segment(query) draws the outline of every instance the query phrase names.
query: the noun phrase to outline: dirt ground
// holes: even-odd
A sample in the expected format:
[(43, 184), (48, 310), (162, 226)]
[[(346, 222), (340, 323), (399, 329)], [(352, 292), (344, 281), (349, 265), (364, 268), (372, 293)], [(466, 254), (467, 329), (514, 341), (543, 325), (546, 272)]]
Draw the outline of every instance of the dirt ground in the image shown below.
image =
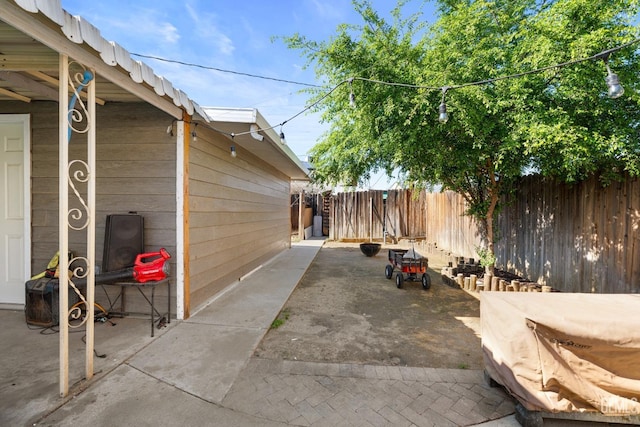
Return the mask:
[(357, 243), (326, 242), (286, 304), (276, 322), (279, 326), (270, 330), (257, 348), (254, 356), (262, 358), (337, 363), (351, 363), (443, 368), (483, 369), (479, 331), (479, 301), (464, 291), (444, 285), (439, 271), (450, 260), (441, 253), (425, 253), (417, 243), (414, 250), (429, 258), (429, 273), (432, 284), (429, 290), (423, 290), (420, 282), (406, 281), (401, 289), (396, 288), (395, 276), (389, 281), (383, 273), (388, 262), (388, 248), (410, 249), (410, 243), (395, 245), (384, 245), (375, 257), (367, 257), (362, 254)]

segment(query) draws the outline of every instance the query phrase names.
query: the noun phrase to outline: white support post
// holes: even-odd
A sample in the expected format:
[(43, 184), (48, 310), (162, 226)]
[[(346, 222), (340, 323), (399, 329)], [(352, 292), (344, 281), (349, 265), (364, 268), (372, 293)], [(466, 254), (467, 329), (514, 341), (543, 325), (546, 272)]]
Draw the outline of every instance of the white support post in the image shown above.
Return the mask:
[[(60, 394), (63, 398), (69, 394), (69, 327), (85, 327), (86, 334), (85, 363), (85, 376), (87, 380), (93, 378), (95, 273), (95, 168), (96, 164), (95, 111), (95, 70), (90, 71), (80, 64), (74, 62), (70, 63), (67, 55), (60, 54), (59, 61), (60, 84), (59, 89), (59, 316)], [(69, 229), (86, 232), (86, 256), (76, 256), (69, 262)], [(87, 160), (76, 159), (70, 160), (69, 149), (73, 132), (86, 135)], [(84, 296), (74, 283), (69, 271), (71, 263), (74, 267), (73, 274), (81, 279), (86, 278), (86, 288)], [(69, 295), (70, 289), (81, 300), (83, 307), (77, 307), (73, 310), (69, 310)], [(74, 207), (70, 209), (69, 193), (71, 188), (75, 197)], [(86, 90), (88, 102), (82, 101), (80, 94)], [(70, 87), (73, 93), (70, 104), (69, 91)], [(81, 71), (71, 70), (72, 65)], [(76, 323), (71, 324), (70, 319)]]
[(184, 199), (184, 182), (185, 176), (184, 163), (185, 159), (184, 134), (184, 121), (177, 122), (176, 139), (176, 254), (175, 258), (176, 262), (176, 318), (183, 321), (185, 313), (184, 285), (185, 281), (184, 260), (185, 249), (184, 244), (184, 228), (185, 224)]
[(94, 318), (95, 312), (94, 308), (95, 298), (95, 212), (96, 195), (95, 193), (96, 183), (96, 121), (95, 70), (91, 70), (92, 75), (94, 76), (92, 81), (87, 87), (87, 167), (88, 171), (87, 182), (87, 203), (88, 211), (87, 226), (86, 230), (87, 240), (86, 253), (87, 251), (87, 283), (86, 287), (87, 309), (86, 334), (85, 357), (85, 374), (87, 380), (92, 379), (94, 372), (93, 362), (94, 360)]
[[(68, 187), (67, 180), (68, 156), (67, 125), (68, 109), (68, 92), (66, 84), (61, 84), (59, 90), (59, 268), (59, 337), (60, 369), (60, 394), (63, 398), (68, 394), (69, 386), (68, 340), (69, 336), (68, 325), (68, 285), (68, 208)], [(68, 77), (68, 56), (61, 54), (59, 60), (59, 72), (62, 79)]]

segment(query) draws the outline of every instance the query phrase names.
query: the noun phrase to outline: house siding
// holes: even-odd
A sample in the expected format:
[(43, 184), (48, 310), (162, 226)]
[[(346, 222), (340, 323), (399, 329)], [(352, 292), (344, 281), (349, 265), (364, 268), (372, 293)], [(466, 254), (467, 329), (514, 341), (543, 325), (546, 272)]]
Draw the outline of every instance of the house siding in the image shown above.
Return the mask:
[[(96, 179), (96, 263), (101, 267), (104, 239), (106, 216), (134, 211), (144, 217), (144, 251), (156, 251), (163, 246), (173, 255), (176, 247), (175, 140), (166, 134), (166, 128), (173, 118), (142, 102), (129, 104), (107, 104), (96, 108), (96, 144), (97, 156)], [(58, 104), (54, 102), (33, 102), (28, 104), (16, 102), (2, 102), (0, 106), (0, 113), (31, 114), (32, 170), (31, 177), (32, 247), (31, 274), (41, 273), (58, 249), (58, 160), (59, 156), (58, 139)], [(69, 236), (69, 248), (75, 255), (86, 256), (86, 231), (78, 232), (71, 230)], [(83, 135), (73, 135), (70, 147), (70, 158), (86, 159), (86, 146)], [(148, 312), (146, 303), (138, 293), (127, 292), (127, 310)], [(96, 291), (96, 301), (109, 307), (109, 298), (113, 298), (116, 287), (105, 287), (109, 296), (98, 287)], [(74, 196), (70, 195), (70, 207), (77, 207)], [(166, 289), (158, 290), (157, 295), (162, 299), (166, 294)], [(171, 303), (175, 308), (175, 291)], [(175, 271), (175, 260), (171, 269)], [(175, 289), (175, 279), (171, 284)]]
[[(144, 217), (144, 252), (154, 252), (164, 247), (172, 255), (176, 255), (176, 160), (175, 137), (166, 134), (167, 126), (173, 122), (173, 118), (145, 103), (127, 103), (123, 104), (109, 104), (97, 108), (97, 119), (96, 135), (97, 143), (96, 216), (96, 255), (99, 265), (102, 260), (106, 217), (110, 214), (123, 214), (134, 212)], [(149, 308), (147, 303), (136, 289), (127, 288), (126, 310), (148, 314)], [(112, 301), (119, 289), (110, 285), (96, 291), (96, 301), (106, 304)], [(162, 314), (165, 310), (166, 287), (156, 290), (156, 302)], [(175, 312), (176, 278), (171, 276), (170, 283), (172, 289), (171, 308)], [(170, 262), (171, 271), (176, 271), (175, 257)]]
[(287, 177), (247, 151), (237, 146), (237, 158), (230, 157), (231, 140), (221, 134), (208, 130), (199, 130), (197, 140), (191, 144), (189, 163), (190, 285), (192, 306), (197, 307), (228, 285), (237, 280), (289, 246), (290, 242), (290, 223), (289, 200), (290, 181)]
[[(198, 138), (190, 145), (189, 170), (190, 299), (192, 310), (223, 289), (290, 246), (289, 177), (238, 146), (238, 157), (232, 158), (229, 153), (230, 139), (203, 126), (198, 131)], [(96, 263), (101, 267), (106, 217), (110, 214), (124, 214), (133, 211), (144, 217), (144, 251), (149, 252), (165, 247), (171, 255), (176, 255), (176, 138), (166, 134), (167, 126), (175, 122), (173, 118), (145, 103), (110, 103), (96, 108), (96, 138), (97, 160), (96, 183)], [(42, 272), (58, 247), (58, 104), (54, 102), (2, 102), (0, 106), (0, 114), (31, 114), (32, 168), (32, 249), (31, 272), (35, 274)], [(126, 294), (128, 311), (148, 312), (147, 304), (136, 290), (129, 289)], [(86, 255), (85, 233), (70, 231), (69, 247), (77, 255)], [(96, 301), (108, 308), (118, 288), (110, 286), (96, 288)], [(74, 135), (70, 147), (70, 157), (84, 159), (86, 148), (81, 135)], [(176, 306), (176, 281), (172, 276), (172, 312)], [(158, 288), (155, 301), (163, 301), (167, 290)], [(172, 272), (176, 271), (174, 258), (170, 262)], [(75, 203), (70, 196), (70, 207)]]

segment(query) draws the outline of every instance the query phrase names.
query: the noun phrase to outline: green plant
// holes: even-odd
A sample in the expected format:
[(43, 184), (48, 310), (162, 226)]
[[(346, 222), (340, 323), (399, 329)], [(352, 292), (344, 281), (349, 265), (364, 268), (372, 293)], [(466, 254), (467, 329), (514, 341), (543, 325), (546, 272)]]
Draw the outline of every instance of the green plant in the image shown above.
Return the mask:
[[(438, 19), (430, 26), (419, 13), (406, 15), (401, 9), (411, 1), (399, 0), (390, 20), (375, 11), (372, 0), (351, 0), (361, 22), (338, 27), (328, 40), (316, 42), (298, 33), (283, 39), (290, 49), (299, 49), (318, 77), (335, 85), (336, 96), (329, 96), (325, 88), (310, 89), (314, 108), (330, 127), (312, 149), (314, 184), (365, 183), (374, 172), (384, 171), (410, 186), (440, 185), (465, 197), (468, 212), (477, 222), (491, 252), (498, 236), (494, 234), (495, 222), (505, 197), (516, 191), (521, 177), (536, 172), (571, 184), (599, 174), (605, 183), (622, 171), (640, 175), (637, 129), (639, 106), (637, 94), (637, 48), (626, 48), (612, 56), (612, 66), (623, 82), (635, 85), (633, 95), (613, 100), (603, 96), (604, 61), (610, 57), (602, 49), (635, 43), (637, 34), (637, 12), (640, 0), (517, 0), (503, 1), (436, 0)], [(571, 67), (549, 72), (549, 65), (590, 57), (595, 59)], [(436, 119), (440, 102), (452, 115), (446, 125)], [(352, 96), (356, 99), (357, 108), (348, 108)], [(373, 78), (384, 80), (387, 84), (374, 84)], [(495, 260), (487, 258), (486, 268)], [(399, 86), (414, 86), (417, 91)]]
[(276, 329), (283, 325), (289, 318), (290, 314), (287, 309), (284, 309), (279, 315), (276, 319), (274, 319), (271, 325), (271, 329)]
[(496, 258), (494, 254), (486, 248), (476, 247), (476, 251), (479, 257), (480, 264), (484, 267), (491, 266), (495, 265), (496, 261)]
[(284, 325), (284, 320), (279, 318), (277, 318), (272, 322), (271, 327), (271, 329), (276, 329), (282, 325), (283, 323)]

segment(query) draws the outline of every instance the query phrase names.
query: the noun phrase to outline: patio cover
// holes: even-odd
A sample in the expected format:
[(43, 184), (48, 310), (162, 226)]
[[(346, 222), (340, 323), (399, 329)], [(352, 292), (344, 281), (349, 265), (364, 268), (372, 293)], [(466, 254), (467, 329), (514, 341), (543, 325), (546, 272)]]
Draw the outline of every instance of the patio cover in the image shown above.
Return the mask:
[(607, 415), (638, 416), (640, 412), (640, 295), (618, 294), (513, 293), (481, 292), (480, 297), (483, 358), (486, 370), (493, 380), (503, 385), (527, 410), (554, 412), (597, 412)]

